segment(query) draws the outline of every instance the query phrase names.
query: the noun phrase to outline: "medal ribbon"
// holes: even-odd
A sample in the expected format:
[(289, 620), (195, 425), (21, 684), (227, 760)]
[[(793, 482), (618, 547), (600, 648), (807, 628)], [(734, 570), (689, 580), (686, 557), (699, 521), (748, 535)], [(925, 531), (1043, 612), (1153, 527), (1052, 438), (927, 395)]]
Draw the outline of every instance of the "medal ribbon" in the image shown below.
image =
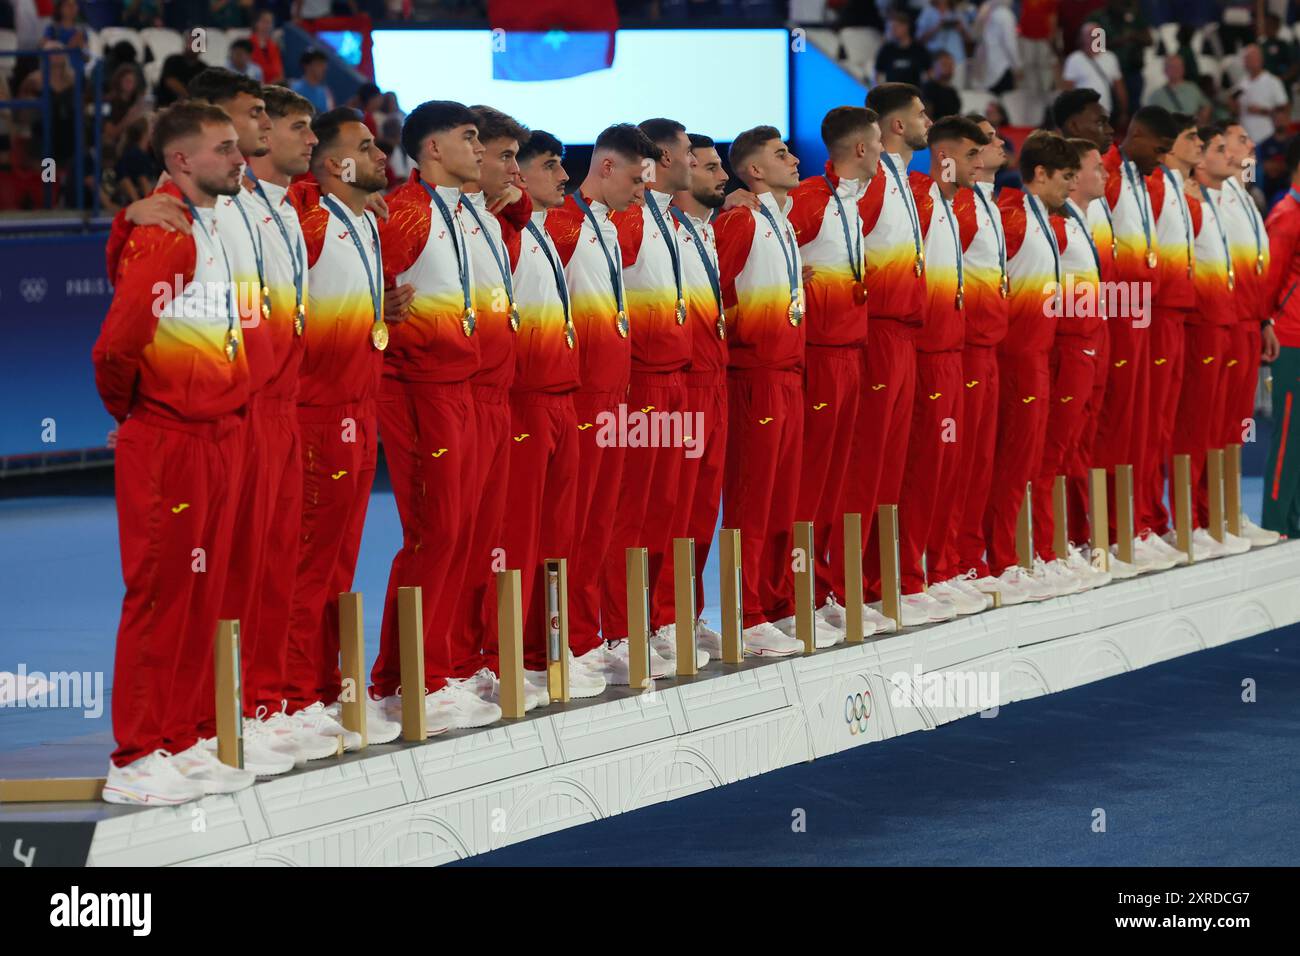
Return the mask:
[(918, 259), (922, 258), (922, 243), (920, 234), (919, 215), (914, 203), (914, 199), (909, 188), (905, 186), (891, 156), (886, 153), (882, 153), (881, 158), (882, 162), (890, 172), (895, 181), (899, 191), (903, 196), (905, 205), (909, 214), (909, 219), (913, 232), (915, 255)]
[(653, 196), (647, 199), (646, 203), (668, 248), (673, 270), (678, 302), (684, 301), (682, 271), (679, 248), (675, 236), (675, 232), (669, 229)]
[(837, 208), (840, 218), (850, 264), (855, 281), (862, 282), (863, 272), (862, 235), (861, 229), (857, 229), (856, 246), (852, 240), (845, 208), (839, 195), (835, 184), (831, 182), (829, 175), (823, 174)]
[(1029, 199), (1029, 204), (1040, 227), (1049, 241), (1053, 253), (1055, 278), (1058, 290), (1062, 289), (1060, 253), (1054, 233), (1038, 208), (1040, 200), (1030, 194)]
[(425, 181), (421, 178), (420, 183), (433, 200), (443, 218), (451, 237), (457, 261), (459, 278), (463, 296), (463, 309), (467, 313), (471, 310), (472, 304), (469, 280), (469, 262), (467, 251), (463, 248), (459, 222), (455, 221), (443, 198)]
[(606, 259), (618, 311), (625, 312), (624, 305), (623, 289), (621, 279), (621, 268), (611, 255), (606, 245), (603, 233), (590, 206), (582, 197), (580, 191), (576, 191), (572, 195), (576, 203), (583, 212), (592, 227), (598, 242)]
[(700, 235), (695, 228), (688, 215), (682, 210), (676, 207), (670, 207), (671, 213), (678, 222), (687, 229), (692, 238), (702, 262), (716, 301), (720, 317), (723, 313), (722, 295), (719, 275), (715, 266), (710, 258)]
[(786, 269), (790, 288), (790, 301), (795, 304), (798, 300), (797, 295), (799, 287), (799, 277), (796, 267), (796, 262), (787, 246), (785, 238), (774, 217), (766, 205), (760, 202), (758, 211), (764, 216), (772, 227), (774, 233), (778, 239), (786, 265)]
[[(220, 247), (228, 276), (228, 293), (230, 314), (228, 318), (228, 335), (234, 334), (239, 313), (234, 287), (235, 283), (227, 252), (221, 242), (214, 243)], [(183, 197), (192, 217), (210, 242), (212, 238), (208, 233), (207, 229), (200, 218), (197, 208), (189, 198)], [(238, 342), (237, 334), (234, 341)]]
[(982, 204), (994, 230), (997, 244), (999, 265), (1002, 280), (1006, 280), (1007, 272), (1005, 238), (999, 226), (1001, 216), (995, 217), (990, 203), (976, 183), (972, 188)]
[(508, 253), (504, 248), (499, 252), (479, 213), (472, 200), (467, 200), (461, 204), (473, 217), (484, 237), (501, 274), (508, 300), (512, 306), (514, 302), (511, 273), (508, 267)]
[(1222, 226), (1217, 207), (1204, 184), (1200, 184), (1200, 189), (1205, 203), (1211, 208), (1224, 250), (1225, 260), (1226, 276), (1231, 277), (1233, 272), (1228, 241)]
[(351, 219), (331, 195), (323, 195), (322, 202), (336, 218), (344, 224), (360, 257), (366, 272), (367, 281), (374, 312), (374, 322), (382, 322), (382, 255), (380, 243), (374, 226), (369, 219), (366, 220), (371, 232), (376, 254), (376, 268), (379, 278), (379, 282), (372, 272), (369, 258), (364, 251), (364, 247)]
[(296, 306), (299, 310), (304, 304), (304, 282), (306, 273), (302, 248), (293, 243), (286, 229), (259, 180), (250, 167), (245, 169), (247, 175), (252, 182), (255, 190), (266, 206), (282, 237), (290, 256), (293, 265)]

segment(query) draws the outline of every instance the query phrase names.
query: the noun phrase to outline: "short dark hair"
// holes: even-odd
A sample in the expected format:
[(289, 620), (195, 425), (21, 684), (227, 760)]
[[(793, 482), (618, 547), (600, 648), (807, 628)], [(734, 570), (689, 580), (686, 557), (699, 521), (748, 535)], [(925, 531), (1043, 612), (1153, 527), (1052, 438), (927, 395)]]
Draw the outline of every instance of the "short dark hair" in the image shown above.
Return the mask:
[(716, 143), (712, 138), (704, 134), (688, 133), (691, 150), (702, 148), (716, 148)]
[(1075, 149), (1077, 157), (1081, 164), (1084, 158), (1091, 152), (1100, 152), (1101, 151), (1097, 144), (1093, 141), (1078, 137), (1072, 137), (1067, 139), (1068, 144)]
[(260, 83), (240, 73), (221, 67), (208, 67), (192, 78), (187, 85), (187, 91), (189, 98), (218, 104), (232, 100), (242, 93), (259, 98), (263, 96), (263, 89)]
[(565, 150), (564, 145), (552, 134), (543, 130), (532, 130), (526, 143), (522, 143), (516, 160), (521, 164), (536, 157), (551, 153), (563, 160)]
[(230, 43), (230, 50), (242, 50), (251, 55), (253, 51), (251, 41), (246, 38), (239, 38)]
[(480, 140), (487, 141), (498, 139), (513, 139), (521, 146), (527, 142), (530, 134), (528, 129), (507, 114), (490, 106), (484, 105), (470, 106), (470, 111), (474, 114)]
[(969, 112), (963, 115), (967, 119), (977, 124), (982, 123), (988, 123), (991, 125), (995, 125), (984, 114), (976, 112)]
[(402, 149), (412, 162), (418, 164), (421, 145), (429, 135), (450, 130), (465, 125), (477, 125), (477, 117), (468, 107), (459, 102), (433, 100), (421, 104), (408, 115), (402, 128), (401, 141)]
[(658, 161), (661, 155), (661, 149), (653, 143), (638, 126), (628, 123), (610, 125), (598, 135), (594, 148), (596, 150), (606, 149), (618, 153), (624, 160), (650, 159)]
[(335, 145), (339, 138), (343, 125), (363, 122), (362, 114), (358, 110), (348, 107), (338, 107), (315, 117), (312, 123), (312, 129), (318, 140), (312, 154), (313, 166), (318, 159), (322, 159), (324, 153)]
[(1300, 167), (1300, 136), (1295, 136), (1290, 141), (1287, 147), (1285, 158), (1288, 175), (1294, 178), (1297, 171), (1297, 167)]
[(763, 125), (739, 133), (730, 146), (728, 157), (729, 164), (733, 172), (741, 179), (745, 178), (742, 172), (744, 164), (765, 145), (774, 139), (781, 140), (781, 133), (776, 127)]
[(328, 58), (324, 52), (314, 48), (306, 50), (300, 57), (299, 65), (304, 68), (312, 63), (324, 61), (328, 63)]
[(200, 133), (205, 124), (231, 124), (229, 116), (217, 106), (201, 101), (189, 100), (179, 102), (159, 112), (155, 118), (151, 141), (151, 147), (156, 159), (165, 163), (166, 148), (177, 140)]
[(893, 113), (910, 106), (913, 100), (922, 98), (920, 89), (913, 84), (898, 82), (879, 83), (867, 93), (865, 105), (876, 112), (879, 118), (883, 119)]
[(1051, 114), (1052, 120), (1057, 130), (1063, 130), (1066, 124), (1090, 105), (1094, 103), (1100, 103), (1101, 97), (1100, 93), (1095, 90), (1083, 87), (1077, 88), (1063, 92), (1056, 97), (1051, 106)]
[(685, 126), (677, 121), (665, 118), (651, 118), (638, 123), (638, 128), (645, 134), (647, 138), (662, 150), (673, 143), (679, 134), (687, 132)]
[(1028, 184), (1033, 180), (1036, 167), (1044, 166), (1050, 175), (1060, 170), (1079, 169), (1080, 161), (1076, 149), (1060, 134), (1037, 129), (1023, 143), (1019, 158), (1019, 167), (1023, 183)]
[(1163, 107), (1154, 104), (1150, 104), (1139, 108), (1132, 116), (1131, 122), (1140, 125), (1159, 138), (1176, 139), (1181, 131), (1177, 126), (1170, 111)]
[(867, 107), (841, 106), (831, 109), (823, 118), (820, 131), (824, 145), (830, 150), (850, 137), (866, 131), (871, 125), (877, 122), (879, 118), (875, 111)]
[(954, 142), (964, 139), (970, 140), (981, 146), (989, 145), (990, 140), (977, 123), (965, 117), (957, 115), (950, 115), (940, 119), (931, 126), (927, 135), (927, 143), (930, 147), (942, 142)]
[(1204, 144), (1208, 144), (1214, 137), (1226, 135), (1226, 130), (1223, 125), (1215, 124), (1209, 124), (1198, 128), (1198, 135)]
[(1196, 124), (1195, 118), (1189, 114), (1179, 112), (1175, 112), (1170, 115), (1178, 131), (1177, 135), (1180, 135), (1188, 129), (1195, 128)]
[(314, 117), (316, 112), (314, 105), (304, 97), (286, 87), (274, 85), (266, 85), (263, 89), (262, 94), (268, 115), (274, 118), (281, 118), (291, 115), (305, 114), (309, 117)]

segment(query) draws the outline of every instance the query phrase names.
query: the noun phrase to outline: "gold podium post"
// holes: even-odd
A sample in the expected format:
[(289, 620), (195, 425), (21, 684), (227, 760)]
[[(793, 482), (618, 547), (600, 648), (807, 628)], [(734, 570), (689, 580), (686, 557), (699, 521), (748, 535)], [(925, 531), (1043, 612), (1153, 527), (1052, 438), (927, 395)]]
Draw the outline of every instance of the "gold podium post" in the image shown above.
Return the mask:
[(815, 572), (816, 554), (814, 546), (812, 521), (797, 521), (794, 526), (795, 550), (803, 555), (801, 566), (794, 574), (795, 597), (796, 601), (795, 620), (797, 639), (803, 642), (805, 655), (815, 653)]
[(1065, 561), (1069, 555), (1069, 541), (1067, 481), (1065, 475), (1056, 475), (1053, 482), (1053, 548), (1057, 558)]
[(626, 548), (628, 645), (629, 655), (629, 686), (635, 690), (641, 690), (653, 685), (650, 666), (648, 572), (648, 550), (643, 547)]
[(1117, 557), (1122, 561), (1130, 564), (1134, 563), (1134, 541), (1135, 533), (1134, 522), (1133, 469), (1131, 464), (1117, 464), (1115, 468)]
[(543, 561), (546, 602), (547, 626), (547, 682), (550, 699), (554, 702), (568, 702), (570, 698), (569, 687), (569, 637), (567, 571), (567, 558), (548, 558)]
[(1109, 517), (1106, 470), (1102, 468), (1090, 468), (1089, 473), (1089, 519), (1091, 530), (1091, 552), (1090, 558), (1095, 564), (1097, 555), (1101, 555), (1101, 570), (1109, 572), (1110, 566), (1109, 535)]
[(697, 614), (695, 600), (695, 547), (693, 537), (674, 538), (673, 545), (674, 600), (675, 612), (676, 676), (694, 676), (697, 672), (696, 622)]
[(1241, 465), (1242, 445), (1238, 443), (1230, 443), (1225, 446), (1225, 473), (1224, 477), (1225, 495), (1225, 505), (1227, 528), (1230, 533), (1237, 536), (1241, 535), (1242, 502), (1241, 495)]
[(1195, 558), (1192, 543), (1193, 524), (1192, 503), (1192, 493), (1190, 475), (1190, 456), (1186, 454), (1177, 454), (1173, 456), (1174, 470), (1174, 499), (1176, 547), (1186, 553), (1189, 565), (1195, 562)]
[(339, 620), (341, 671), (345, 687), (350, 686), (352, 691), (341, 698), (341, 722), (345, 729), (358, 733), (362, 740), (361, 749), (365, 748), (368, 744), (366, 698), (366, 683), (362, 594), (358, 592), (340, 592), (339, 597)]
[(1032, 571), (1034, 564), (1033, 529), (1032, 504), (1032, 483), (1027, 481), (1021, 508), (1018, 516), (1016, 536), (1018, 564), (1023, 568)]
[(215, 669), (215, 709), (218, 746), (217, 755), (220, 762), (235, 768), (243, 769), (242, 698), (240, 648), (240, 621), (223, 619), (218, 621), (215, 639), (214, 665)]
[(521, 719), (526, 711), (522, 638), (522, 605), (520, 572), (517, 568), (495, 572), (497, 607), (498, 654), (500, 678), (499, 704), (504, 718)]
[(898, 515), (896, 504), (883, 504), (878, 506), (877, 517), (877, 526), (879, 530), (879, 546), (881, 573), (882, 601), (882, 614), (894, 620), (897, 628), (902, 630), (901, 609), (901, 584), (899, 568)]
[(741, 539), (739, 530), (722, 528), (719, 535), (721, 612), (722, 658), (725, 663), (738, 664), (743, 661), (743, 611)]
[(844, 518), (844, 544), (845, 594), (844, 617), (846, 632), (845, 642), (850, 644), (861, 643), (865, 640), (863, 579), (862, 566), (863, 555), (862, 534), (862, 517), (860, 513), (845, 513)]
[(408, 742), (419, 742), (428, 738), (425, 708), (425, 674), (422, 605), (422, 587), (410, 587), (398, 587), (398, 598), (402, 721), (402, 739)]
[(1209, 532), (1219, 542), (1224, 541), (1225, 522), (1224, 507), (1224, 449), (1207, 449), (1206, 457)]

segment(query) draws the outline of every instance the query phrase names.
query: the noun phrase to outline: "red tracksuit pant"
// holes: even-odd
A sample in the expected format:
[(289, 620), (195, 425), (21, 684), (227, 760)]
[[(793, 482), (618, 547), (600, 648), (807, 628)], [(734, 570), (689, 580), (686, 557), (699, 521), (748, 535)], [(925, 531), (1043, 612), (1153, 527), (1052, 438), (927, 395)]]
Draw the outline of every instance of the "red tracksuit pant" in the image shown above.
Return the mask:
[[(704, 606), (704, 571), (718, 522), (723, 484), (727, 429), (727, 386), (725, 369), (682, 373), (686, 391), (686, 407), (690, 413), (702, 412), (703, 433), (695, 438), (696, 443), (683, 458), (677, 487), (673, 537), (690, 537), (694, 539), (696, 608), (702, 614)], [(651, 625), (654, 630), (676, 620), (673, 553), (670, 548), (660, 570), (652, 600)]]
[(963, 373), (961, 351), (917, 352), (915, 394), (899, 507), (899, 545), (901, 592), (909, 595), (924, 591), (927, 582), (923, 560), (933, 535), (938, 538), (935, 521), (948, 522), (952, 512), (950, 486), (944, 484), (945, 472), (951, 477), (957, 458), (957, 444), (960, 428), (957, 418), (960, 409)]
[(794, 611), (792, 550), (804, 425), (802, 373), (761, 369), (733, 369), (728, 372), (728, 425), (723, 498), (724, 526), (741, 531), (743, 627), (790, 617)]
[[(1108, 469), (1108, 501), (1117, 501), (1114, 485), (1114, 467), (1119, 464), (1133, 464), (1135, 475), (1141, 474), (1141, 466), (1149, 436), (1148, 421), (1149, 407), (1151, 327), (1134, 328), (1133, 319), (1117, 317), (1109, 319), (1110, 343), (1110, 362), (1105, 395), (1094, 443), (1094, 455), (1097, 466)], [(1113, 539), (1118, 508), (1111, 507), (1108, 515)]]
[[(628, 636), (627, 605), (626, 548), (643, 547), (647, 548), (649, 592), (653, 594), (665, 563), (665, 554), (671, 550), (675, 511), (680, 506), (680, 470), (685, 457), (684, 436), (693, 435), (694, 421), (686, 416), (686, 390), (680, 372), (654, 373), (632, 371), (627, 400), (628, 440), (610, 548), (601, 571), (601, 624), (607, 640)], [(644, 444), (633, 432), (639, 417), (646, 422)]]
[(832, 542), (837, 542), (841, 549), (837, 564), (842, 568), (844, 489), (849, 467), (849, 450), (854, 437), (861, 391), (862, 346), (834, 347), (807, 345), (804, 378), (804, 427), (803, 452), (796, 519), (814, 522), (813, 540), (816, 551), (816, 606), (821, 607), (835, 588), (832, 573)]
[(1094, 453), (1095, 438), (1104, 400), (1109, 368), (1109, 327), (1104, 321), (1092, 338), (1090, 349), (1094, 354), (1094, 375), (1087, 417), (1079, 441), (1067, 465), (1068, 483), (1069, 524), (1071, 535), (1077, 542), (1092, 541), (1089, 515), (1090, 491), (1089, 479), (1090, 469), (1096, 465)]
[(953, 477), (943, 487), (952, 491), (952, 514), (942, 529), (942, 538), (927, 557), (938, 555), (929, 574), (930, 580), (943, 581), (975, 569), (978, 577), (988, 573), (985, 555), (984, 517), (993, 476), (993, 462), (996, 439), (999, 384), (996, 347), (967, 345), (962, 352), (962, 393)]
[[(1032, 482), (1034, 544), (1037, 555), (1046, 561), (1068, 558), (1067, 554), (1056, 554), (1054, 547), (1055, 517), (1053, 505), (1053, 490), (1056, 476), (1065, 475), (1071, 457), (1088, 423), (1097, 361), (1090, 336), (1060, 335), (1054, 341), (1050, 358), (1051, 390), (1047, 422), (1040, 465)], [(1068, 540), (1074, 541), (1073, 528)]]
[(237, 545), (232, 540), (246, 439), (243, 416), (232, 415), (211, 423), (176, 423), (141, 413), (131, 416), (119, 429), (115, 458), (115, 484), (121, 560), (125, 591), (117, 636), (112, 699), (112, 719), (116, 745), (111, 761), (121, 767), (162, 748), (178, 754), (199, 740), (199, 729), (214, 722), (213, 646), (231, 558)]
[(341, 694), (339, 610), (339, 594), (352, 590), (365, 519), (377, 466), (378, 430), (376, 403), (372, 401), (334, 406), (299, 406), (298, 415), (302, 439), (301, 463), (303, 500), (295, 587), (290, 618), (285, 690), (292, 712), (318, 701), (331, 705)]
[(1186, 313), (1181, 310), (1157, 308), (1154, 313), (1150, 354), (1148, 358), (1150, 381), (1148, 404), (1149, 427), (1147, 455), (1141, 461), (1142, 472), (1135, 475), (1135, 507), (1138, 533), (1148, 529), (1162, 535), (1170, 530), (1170, 516), (1165, 504), (1165, 488), (1172, 452), (1173, 433), (1183, 375), (1184, 327)]
[[(580, 490), (576, 507), (573, 559), (569, 564), (569, 626), (570, 650), (579, 657), (598, 646), (601, 641), (601, 576), (610, 552), (624, 466), (625, 450), (617, 440), (609, 441), (601, 424), (610, 415), (617, 421), (618, 405), (626, 401), (627, 391), (596, 392), (579, 389), (573, 396), (579, 439), (578, 486)], [(611, 639), (626, 637), (626, 633), (606, 632), (605, 637)]]
[(509, 462), (512, 446), (528, 440), (519, 438), (527, 430), (512, 428), (508, 390), (489, 386), (472, 385), (471, 389), (475, 408), (474, 448), (476, 456), (474, 485), (478, 496), (477, 509), (471, 520), (468, 549), (460, 580), (455, 586), (457, 602), (449, 635), (453, 677), (464, 678), (472, 675), (485, 665), (484, 647), (489, 631), (495, 638), (496, 620), (495, 570), (517, 567), (514, 556), (503, 550), (501, 528), (509, 491)]
[(1185, 329), (1185, 370), (1176, 420), (1173, 443), (1174, 454), (1189, 454), (1194, 506), (1194, 526), (1203, 528), (1208, 526), (1208, 491), (1205, 481), (1207, 449), (1222, 447), (1220, 430), (1228, 380), (1226, 359), (1229, 351), (1230, 327), (1195, 324), (1186, 324)]
[[(878, 504), (899, 502), (906, 451), (911, 427), (917, 369), (913, 332), (891, 321), (873, 323), (865, 353), (860, 400), (845, 495), (845, 511), (862, 514), (864, 531), (864, 586), (868, 601), (880, 598), (879, 548), (875, 518)], [(832, 576), (837, 598), (843, 600), (843, 540), (842, 527), (834, 528), (831, 546)]]
[(997, 437), (994, 460), (995, 487), (990, 497), (985, 526), (990, 573), (996, 576), (1017, 562), (1016, 531), (1027, 483), (1037, 476), (1041, 462), (1050, 405), (1051, 383), (1050, 352), (1010, 353), (1004, 351), (999, 354), (999, 375), (1000, 381)]
[[(509, 567), (519, 569), (522, 596), (524, 668), (539, 671), (546, 667), (547, 608), (542, 563), (551, 557), (569, 560), (569, 588), (572, 595), (576, 582), (572, 574), (578, 501), (587, 496), (588, 488), (579, 489), (579, 435), (572, 393), (556, 394), (518, 390), (510, 395), (510, 411), (513, 431), (509, 461), (509, 493), (501, 526), (501, 539)], [(496, 629), (489, 629), (484, 636), (483, 663), (499, 674), (498, 647)]]
[(1227, 346), (1226, 377), (1223, 424), (1220, 439), (1221, 445), (1242, 443), (1247, 434), (1249, 420), (1253, 420), (1261, 359), (1261, 330), (1255, 321), (1238, 322), (1231, 326)]
[(426, 690), (435, 693), (452, 673), (448, 631), (467, 559), (471, 518), (477, 506), (477, 458), (474, 405), (468, 383), (418, 384), (384, 381), (378, 405), (382, 441), (403, 532), (403, 544), (393, 560), (385, 599), (379, 654), (372, 669), (372, 696), (380, 698), (397, 693), (401, 678), (397, 589), (406, 586), (421, 586)]

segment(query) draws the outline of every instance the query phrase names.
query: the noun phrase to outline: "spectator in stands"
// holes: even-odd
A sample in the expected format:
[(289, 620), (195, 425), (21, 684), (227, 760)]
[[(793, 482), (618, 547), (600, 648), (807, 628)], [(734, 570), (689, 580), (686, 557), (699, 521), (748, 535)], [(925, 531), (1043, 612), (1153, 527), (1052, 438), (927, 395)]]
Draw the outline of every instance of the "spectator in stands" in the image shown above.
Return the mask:
[(206, 25), (225, 29), (244, 26), (248, 25), (253, 7), (253, 0), (208, 0), (208, 7), (205, 21)]
[(259, 12), (254, 23), (253, 31), (249, 39), (252, 49), (252, 60), (261, 69), (264, 83), (280, 83), (284, 78), (284, 69), (280, 49), (273, 36), (274, 16), (272, 12), (265, 9)]
[(379, 139), (380, 133), (378, 116), (383, 102), (383, 94), (379, 87), (372, 83), (366, 83), (361, 85), (355, 96), (353, 106), (362, 113), (363, 122), (375, 137)]
[(1125, 86), (1127, 103), (1138, 104), (1142, 101), (1144, 50), (1154, 42), (1148, 23), (1136, 0), (1109, 0), (1106, 10), (1097, 16), (1096, 22), (1104, 32), (1106, 49), (1116, 56)]
[(187, 84), (199, 73), (203, 71), (206, 67), (193, 43), (184, 43), (180, 53), (172, 54), (165, 59), (162, 66), (155, 99), (156, 105), (160, 108), (188, 97)]
[(1225, 54), (1231, 54), (1241, 46), (1248, 44), (1254, 40), (1253, 21), (1258, 0), (1219, 0), (1223, 8), (1220, 14), (1218, 29), (1218, 36)]
[(292, 90), (306, 98), (316, 107), (317, 115), (327, 112), (335, 107), (333, 95), (325, 81), (328, 64), (328, 59), (324, 53), (318, 50), (307, 50), (299, 60), (303, 75), (290, 84)]
[(935, 55), (930, 77), (921, 87), (923, 101), (932, 120), (937, 121), (944, 117), (961, 113), (961, 101), (959, 92), (953, 85), (955, 66), (954, 58), (946, 51), (942, 51)]
[(997, 100), (991, 100), (986, 106), (984, 110), (984, 117), (999, 131), (1010, 125), (1009, 117), (1004, 106)]
[(1165, 57), (1164, 67), (1167, 84), (1145, 92), (1142, 105), (1156, 104), (1174, 113), (1185, 113), (1194, 116), (1198, 127), (1209, 125), (1212, 111), (1211, 102), (1196, 84), (1186, 79), (1183, 58), (1176, 54)]
[(930, 0), (919, 13), (916, 23), (916, 40), (926, 47), (934, 58), (945, 52), (953, 59), (954, 71), (965, 64), (967, 46), (971, 41), (968, 17), (956, 8), (954, 0)]
[[(1290, 87), (1300, 76), (1300, 54), (1295, 43), (1286, 40), (1279, 35), (1281, 24), (1279, 17), (1271, 12), (1264, 17), (1264, 31), (1259, 41), (1259, 45), (1263, 54), (1264, 69), (1280, 78), (1286, 87)], [(1285, 151), (1283, 151), (1280, 160), (1285, 179)]]
[(1296, 137), (1284, 136), (1280, 130), (1257, 147), (1259, 167), (1259, 186), (1265, 198), (1265, 212), (1286, 194), (1290, 186), (1290, 178), (1287, 168), (1286, 155), (1291, 142)]
[(103, 141), (107, 144), (115, 143), (126, 127), (149, 113), (150, 100), (146, 93), (146, 85), (139, 64), (125, 63), (118, 66), (111, 75), (105, 93), (107, 112), (103, 125)]
[(974, 59), (978, 84), (997, 95), (1014, 88), (1019, 83), (1021, 63), (1017, 35), (1016, 17), (1010, 8), (1010, 0), (985, 0), (977, 15), (973, 30), (978, 40)]
[[(292, 19), (297, 20), (310, 20), (330, 16), (333, 12), (333, 0), (293, 0), (292, 11)], [(355, 13), (355, 6), (351, 12)]]
[(400, 122), (404, 122), (406, 115), (400, 108), (396, 94), (392, 92), (387, 92), (383, 94), (380, 108), (377, 117), (377, 121), (381, 126), (390, 119), (396, 119)]
[(383, 120), (379, 137), (375, 142), (388, 155), (387, 174), (390, 188), (398, 185), (406, 180), (413, 166), (401, 148), (401, 138), (402, 120), (391, 115)]
[[(68, 183), (72, 179), (65, 174), (71, 167), (75, 154), (75, 127), (84, 115), (76, 98), (74, 70), (68, 55), (54, 54), (49, 56), (49, 82), (46, 86), (41, 68), (34, 70), (24, 78), (18, 92), (18, 99), (40, 99), (48, 92), (51, 106), (50, 116), (51, 152), (49, 156), (39, 153), (40, 159), (54, 159), (54, 169), (61, 182)], [(40, 109), (15, 111), (15, 120), (23, 119), (30, 124), (30, 136), (34, 151), (43, 150), (44, 134), (44, 115)], [(62, 50), (63, 44), (55, 40), (47, 40), (41, 45), (44, 50)]]
[(1203, 90), (1201, 82), (1201, 75), (1196, 55), (1191, 44), (1196, 32), (1194, 28), (1185, 23), (1179, 25), (1177, 36), (1177, 49), (1172, 51), (1165, 49), (1166, 45), (1162, 41), (1161, 45), (1166, 53), (1176, 52), (1183, 62), (1185, 78)]
[(889, 38), (878, 51), (875, 67), (875, 83), (890, 82), (902, 82), (920, 86), (923, 77), (932, 64), (930, 53), (925, 47), (913, 40), (910, 18), (906, 12), (896, 10), (889, 15)]
[(164, 23), (162, 13), (162, 6), (163, 0), (125, 0), (121, 16), (121, 22), (123, 26), (139, 29), (162, 27)]
[(1242, 50), (1242, 63), (1246, 74), (1232, 92), (1232, 96), (1236, 99), (1239, 121), (1253, 141), (1260, 143), (1272, 136), (1277, 125), (1285, 127), (1287, 120), (1286, 111), (1289, 101), (1285, 88), (1279, 78), (1264, 69), (1262, 50), (1257, 44), (1249, 44)]
[(232, 71), (248, 77), (260, 83), (264, 81), (264, 75), (261, 67), (252, 60), (253, 47), (251, 42), (247, 39), (237, 39), (230, 44), (228, 55), (228, 66)]
[(81, 23), (82, 19), (78, 0), (57, 0), (51, 21), (44, 31), (44, 40), (59, 46), (83, 49), (88, 45), (88, 36), (84, 27)]
[(1059, 47), (1058, 18), (1059, 0), (1022, 0), (1019, 24), (1019, 40), (1024, 90), (1045, 95), (1055, 89)]
[(148, 117), (138, 117), (125, 128), (122, 142), (114, 168), (116, 180), (113, 201), (117, 206), (125, 206), (148, 195), (153, 189), (159, 174), (157, 165), (148, 148), (147, 142), (150, 126)]
[(1079, 32), (1079, 47), (1066, 58), (1062, 78), (1062, 89), (1088, 88), (1098, 92), (1103, 110), (1115, 117), (1115, 125), (1120, 126), (1128, 110), (1127, 94), (1118, 59), (1106, 46), (1106, 36), (1096, 22), (1089, 21), (1083, 24)]

